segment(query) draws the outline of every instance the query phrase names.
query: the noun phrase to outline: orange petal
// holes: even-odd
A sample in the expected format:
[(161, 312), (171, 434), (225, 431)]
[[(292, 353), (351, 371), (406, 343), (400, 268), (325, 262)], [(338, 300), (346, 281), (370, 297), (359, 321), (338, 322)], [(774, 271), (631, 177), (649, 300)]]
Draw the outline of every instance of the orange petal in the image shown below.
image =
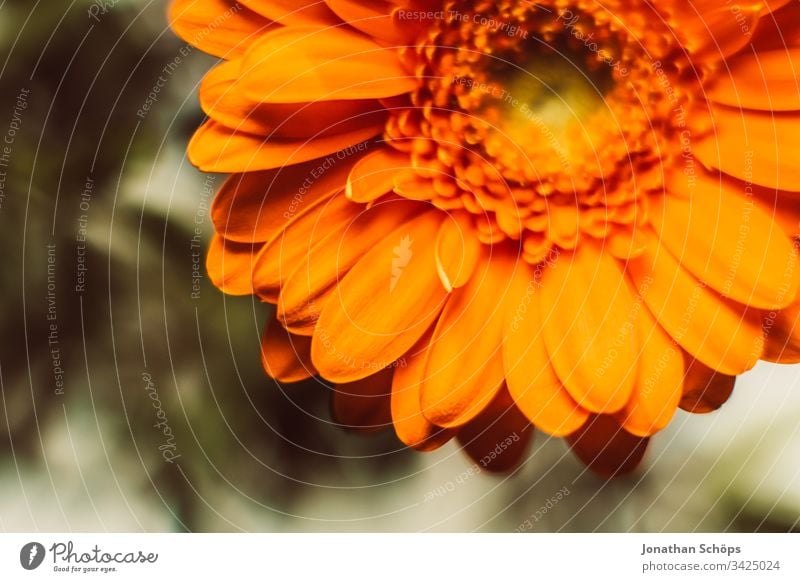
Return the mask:
[(800, 302), (776, 313), (772, 312), (765, 315), (764, 327), (767, 340), (765, 350), (764, 359), (773, 362), (788, 364), (800, 363)]
[(325, 3), (319, 0), (239, 0), (239, 3), (260, 14), (283, 25), (291, 26), (314, 25), (321, 25), (336, 26), (341, 22), (331, 11)]
[(615, 259), (588, 240), (571, 253), (564, 252), (544, 270), (538, 304), (542, 320), (544, 340), (554, 368), (570, 395), (584, 408), (593, 412), (616, 412), (624, 406), (630, 397), (636, 377), (636, 339), (630, 319), (634, 308), (633, 296)]
[(405, 19), (393, 14), (396, 4), (385, 0), (371, 0), (367, 2), (360, 0), (325, 0), (329, 7), (348, 24), (374, 38), (393, 44), (399, 44), (403, 46), (410, 44), (416, 31), (423, 24), (417, 19)]
[[(689, 197), (667, 195), (651, 197), (649, 203), (649, 215), (662, 243), (680, 262), (683, 267), (724, 296), (754, 307), (770, 309), (783, 307), (793, 302), (800, 289), (800, 263), (793, 245), (778, 225), (749, 198), (738, 193), (733, 183), (706, 173), (699, 173), (694, 176), (694, 186)], [(678, 178), (669, 180), (668, 189), (685, 188), (685, 177), (681, 171)]]
[(759, 207), (763, 211), (780, 226), (786, 236), (796, 238), (800, 237), (800, 200), (795, 193), (784, 192), (771, 189), (753, 186), (753, 200)]
[(540, 430), (554, 436), (564, 436), (573, 432), (582, 426), (588, 417), (588, 412), (579, 406), (563, 387), (549, 359), (542, 334), (542, 326), (536, 296), (538, 292), (538, 282), (531, 267), (522, 264), (515, 274), (513, 283), (514, 287), (506, 304), (503, 356), (505, 375), (509, 393), (525, 416)]
[(262, 242), (274, 238), (292, 219), (313, 209), (321, 201), (326, 200), (342, 189), (342, 185), (356, 157), (351, 157), (331, 164), (326, 160), (315, 160), (309, 163), (284, 167), (273, 170), (232, 175), (225, 182), (215, 197), (211, 207), (211, 215), (216, 231), (227, 239), (238, 242)]
[(687, 273), (678, 263), (657, 241), (652, 233), (644, 231), (650, 242), (642, 256), (628, 262), (628, 272), (645, 302), (660, 324), (674, 340), (703, 363), (725, 374), (736, 375), (754, 367), (763, 350), (763, 339), (759, 314), (739, 304), (723, 298)]
[(390, 398), (392, 382), (393, 368), (385, 368), (381, 370), (372, 369), (372, 374), (360, 380), (349, 383), (337, 384), (334, 388), (332, 403), (332, 415), (335, 422), (345, 428), (366, 431), (382, 430), (391, 426)]
[(192, 45), (215, 56), (230, 59), (243, 55), (250, 44), (256, 40), (262, 33), (277, 27), (274, 23), (245, 8), (239, 3), (229, 0), (173, 0), (169, 7), (168, 19), (169, 24), (176, 34)]
[(279, 138), (309, 138), (316, 139), (359, 129), (383, 108), (377, 100), (358, 100), (306, 103), (275, 103), (263, 104), (248, 97), (240, 81), (242, 64), (240, 60), (223, 63), (214, 68), (204, 77), (199, 92), (201, 106), (210, 118), (232, 129), (248, 133)]
[(248, 295), (253, 294), (252, 279), (251, 275), (259, 245), (254, 245), (227, 241), (218, 235), (213, 235), (207, 254), (206, 265), (209, 277), (213, 284), (226, 294), (235, 295)]
[(454, 436), (455, 431), (438, 427), (427, 420), (420, 407), (420, 389), (424, 379), (424, 374), (427, 361), (427, 347), (431, 336), (430, 332), (422, 337), (415, 347), (399, 360), (394, 372), (391, 399), (392, 421), (398, 438), (406, 445), (422, 451), (432, 451), (442, 446)]
[(795, 153), (797, 138), (800, 133), (800, 113), (776, 113), (734, 109), (721, 106), (713, 109), (715, 134), (701, 140), (694, 148), (695, 155), (706, 167), (717, 169), (742, 180), (773, 188), (796, 192), (800, 191), (800, 168)]
[(732, 393), (736, 377), (718, 373), (697, 361), (688, 354), (684, 354), (686, 368), (683, 394), (680, 401), (680, 407), (684, 410), (694, 413), (707, 413), (718, 409), (726, 402)]
[(266, 138), (262, 136), (235, 131), (213, 120), (209, 120), (199, 128), (190, 141), (188, 148), (188, 156), (192, 164), (204, 171), (225, 173), (244, 172), (273, 169), (288, 165), (297, 164), (332, 154), (337, 158), (366, 150), (366, 146), (363, 142), (381, 132), (384, 124), (383, 114), (379, 112), (376, 117), (370, 117), (369, 124), (365, 118), (365, 125), (359, 129), (312, 139), (292, 139)]
[(458, 434), (458, 439), (466, 453), (482, 468), (493, 472), (509, 471), (518, 465), (522, 459), (533, 436), (534, 431), (527, 418), (519, 411), (510, 395), (503, 388), (479, 416), (463, 427)]
[(440, 222), (439, 212), (429, 212), (408, 222), (388, 235), (362, 258), (339, 283), (336, 294), (325, 304), (314, 332), (312, 347), (312, 360), (322, 377), (341, 382), (355, 381), (366, 376), (371, 367), (386, 367), (399, 358), (412, 347), (438, 316), (446, 295), (438, 281), (434, 253), (434, 243)]
[(338, 237), (359, 214), (360, 207), (350, 202), (341, 193), (330, 198), (321, 200), (307, 211), (298, 215), (288, 223), (283, 231), (271, 239), (263, 246), (256, 259), (253, 271), (253, 283), (255, 292), (264, 299), (270, 301), (276, 300), (282, 283), (297, 266), (305, 261), (309, 250), (315, 246), (317, 242), (332, 234)]
[[(387, 232), (392, 232), (414, 216), (426, 209), (422, 204), (401, 199), (381, 201), (368, 209), (361, 207), (360, 212), (347, 226), (345, 230), (335, 230), (322, 239), (317, 238), (310, 246), (306, 256), (296, 255), (296, 267), (290, 259), (288, 264), (290, 272), (281, 285), (277, 311), (278, 318), (289, 330), (296, 326), (307, 328), (312, 322), (307, 318), (310, 314), (318, 318), (322, 308), (329, 297), (332, 289), (358, 261), (374, 246), (384, 239)], [(300, 249), (305, 249), (307, 245), (300, 243)], [(316, 309), (308, 310), (313, 305)]]
[(684, 376), (682, 350), (676, 346), (668, 335), (657, 323), (647, 308), (643, 306), (637, 318), (637, 336), (642, 347), (638, 360), (638, 376), (632, 397), (618, 417), (624, 429), (634, 435), (642, 437), (650, 436), (667, 426), (674, 415), (682, 396)]
[(242, 82), (248, 96), (257, 101), (273, 103), (291, 103), (388, 97), (409, 92), (416, 88), (416, 78), (405, 71), (396, 51), (382, 47), (358, 32), (340, 28), (286, 27), (268, 33), (252, 46), (245, 56), (242, 68)]
[(582, 428), (567, 439), (573, 451), (588, 468), (597, 474), (604, 477), (615, 477), (631, 472), (638, 466), (644, 455), (649, 439), (635, 436), (623, 429), (611, 415), (592, 415)]
[(389, 147), (384, 147), (371, 152), (362, 158), (353, 168), (347, 180), (346, 196), (355, 202), (370, 202), (393, 190), (395, 173), (409, 167), (411, 162), (408, 154), (399, 152)]
[(720, 4), (718, 0), (695, 0), (689, 8), (682, 0), (666, 4), (673, 4), (673, 11), (669, 23), (683, 41), (683, 46), (697, 59), (711, 62), (723, 59), (737, 52), (749, 43), (762, 11), (763, 3), (759, 0), (742, 0), (737, 5), (739, 10), (735, 16), (728, 5)]
[(474, 271), (481, 254), (481, 243), (475, 236), (474, 229), (470, 218), (462, 213), (449, 215), (443, 222), (437, 237), (436, 246), (436, 259), (438, 272), (444, 288), (449, 292), (466, 284)]
[(800, 71), (800, 47), (754, 52), (744, 52), (728, 61), (729, 70), (721, 70), (708, 93), (708, 97), (717, 103), (750, 109), (769, 111), (787, 111), (800, 110), (800, 85), (797, 76)]
[(504, 318), (504, 302), (509, 291), (509, 281), (515, 267), (515, 257), (510, 253), (493, 249), (494, 255), (490, 257), (488, 248), (483, 246), (480, 266), (465, 286), (452, 292), (436, 325), (428, 351), (428, 359), (424, 382), (421, 392), (421, 406), (426, 417), (436, 425), (449, 428), (460, 426), (477, 416), (496, 395), (503, 383), (502, 339)]
[(760, 52), (774, 49), (784, 50), (788, 47), (793, 48), (800, 47), (800, 27), (795, 26), (800, 20), (800, 3), (790, 0), (781, 0), (777, 2), (769, 2), (770, 5), (785, 5), (771, 14), (761, 18), (759, 25), (753, 37), (752, 44), (753, 50)]
[(310, 338), (291, 335), (284, 330), (276, 320), (272, 319), (264, 331), (261, 341), (261, 361), (264, 369), (269, 376), (279, 381), (288, 383), (301, 381), (316, 374), (310, 359)]

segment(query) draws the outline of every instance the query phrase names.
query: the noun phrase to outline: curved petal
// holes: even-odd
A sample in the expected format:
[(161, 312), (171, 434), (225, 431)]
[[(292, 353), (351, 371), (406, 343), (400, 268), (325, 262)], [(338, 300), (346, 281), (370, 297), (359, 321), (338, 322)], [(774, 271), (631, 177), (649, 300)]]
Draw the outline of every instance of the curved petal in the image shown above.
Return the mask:
[(408, 351), (438, 317), (446, 295), (439, 282), (435, 267), (434, 242), (440, 223), (438, 212), (428, 212), (408, 222), (388, 235), (362, 258), (338, 284), (336, 294), (324, 305), (315, 329), (312, 344), (312, 360), (322, 377), (341, 382), (354, 381), (365, 377), (372, 368), (388, 366)]
[(624, 430), (612, 416), (606, 415), (592, 415), (582, 428), (567, 439), (576, 455), (590, 470), (603, 477), (616, 477), (633, 471), (640, 463), (646, 450), (649, 439), (635, 436)]
[(772, 312), (765, 315), (764, 327), (767, 340), (765, 350), (764, 359), (772, 362), (788, 364), (800, 363), (800, 302), (776, 313)]
[(251, 46), (244, 58), (241, 75), (242, 84), (248, 96), (256, 101), (274, 103), (292, 103), (389, 97), (413, 91), (417, 85), (416, 78), (406, 72), (395, 51), (382, 47), (358, 32), (341, 28), (287, 27), (267, 33)]
[(291, 335), (284, 330), (276, 320), (272, 319), (265, 328), (261, 341), (261, 359), (262, 365), (267, 375), (279, 381), (287, 383), (296, 382), (309, 378), (316, 374), (310, 359), (310, 339), (305, 337)]
[(332, 416), (335, 422), (345, 428), (364, 431), (373, 431), (388, 428), (391, 424), (390, 402), (393, 368), (388, 367), (380, 370), (372, 370), (372, 374), (362, 379), (349, 383), (337, 384), (334, 388), (332, 400)]
[(168, 18), (169, 24), (176, 34), (192, 45), (203, 51), (218, 57), (230, 59), (243, 55), (248, 46), (262, 34), (277, 27), (274, 23), (245, 8), (239, 3), (232, 0), (173, 0), (169, 7)]
[(484, 246), (480, 266), (465, 286), (451, 293), (436, 325), (429, 347), (424, 383), (421, 390), (421, 406), (426, 417), (436, 425), (449, 428), (460, 426), (477, 416), (493, 399), (503, 384), (502, 339), (504, 316), (504, 304), (509, 292), (509, 281), (515, 267), (515, 259), (511, 254), (493, 249), (493, 256)]
[(737, 107), (767, 111), (800, 111), (800, 47), (767, 51), (744, 52), (729, 61), (729, 71), (720, 71), (708, 92), (708, 97), (717, 103)]
[(509, 471), (520, 463), (534, 434), (533, 428), (528, 420), (519, 410), (506, 390), (502, 389), (480, 415), (460, 429), (457, 437), (465, 452), (483, 469), (495, 472)]
[(206, 266), (210, 279), (215, 286), (225, 293), (232, 295), (253, 295), (252, 272), (255, 262), (255, 257), (261, 246), (228, 241), (215, 234), (212, 239), (207, 253)]
[[(772, 309), (784, 307), (794, 301), (800, 290), (800, 263), (791, 241), (776, 223), (754, 203), (753, 198), (739, 194), (735, 189), (735, 184), (711, 175), (700, 173), (695, 175), (690, 197), (666, 196), (651, 197), (648, 204), (650, 220), (664, 245), (674, 257), (679, 257), (681, 265), (696, 277), (712, 287), (723, 296), (757, 308)], [(668, 190), (685, 187), (685, 178), (681, 172), (678, 179), (671, 179), (667, 186)]]
[(680, 407), (684, 410), (694, 413), (707, 413), (718, 409), (726, 402), (732, 393), (736, 379), (736, 377), (718, 373), (697, 361), (688, 354), (684, 354), (685, 366), (686, 367), (683, 392), (680, 402)]
[(381, 133), (384, 123), (383, 113), (379, 112), (374, 118), (359, 129), (311, 139), (300, 139), (266, 138), (262, 136), (235, 131), (213, 120), (209, 120), (200, 127), (191, 139), (188, 148), (188, 156), (191, 163), (203, 171), (224, 173), (249, 172), (279, 168), (288, 165), (298, 164), (333, 154), (346, 156), (350, 150), (365, 151), (367, 146), (363, 142)]
[(738, 179), (773, 188), (796, 192), (800, 191), (800, 166), (797, 162), (795, 152), (797, 137), (800, 133), (800, 113), (778, 113), (741, 110), (719, 106), (713, 109), (714, 133), (700, 141), (693, 148), (695, 155), (708, 168), (717, 169)]
[(590, 413), (578, 405), (562, 385), (550, 361), (542, 334), (542, 324), (536, 296), (539, 284), (531, 267), (522, 264), (514, 276), (513, 289), (506, 304), (503, 356), (504, 368), (508, 390), (519, 408), (538, 429), (553, 436), (565, 436), (575, 431), (585, 423)]
[(410, 44), (415, 34), (424, 28), (418, 19), (405, 19), (402, 12), (398, 17), (395, 4), (387, 0), (371, 0), (367, 2), (360, 0), (324, 0), (328, 5), (342, 20), (371, 37), (389, 44), (397, 44), (404, 46)]
[(383, 108), (377, 100), (355, 100), (308, 103), (261, 103), (248, 97), (240, 81), (241, 61), (237, 60), (223, 63), (215, 67), (204, 77), (199, 91), (201, 107), (209, 117), (231, 129), (248, 133), (279, 138), (318, 138), (356, 130), (370, 124)]
[(454, 214), (447, 217), (443, 222), (437, 237), (436, 246), (436, 258), (437, 268), (444, 288), (449, 292), (466, 284), (475, 270), (481, 255), (481, 243), (474, 235), (470, 218), (462, 214)]
[(628, 262), (627, 269), (638, 291), (658, 322), (678, 344), (704, 364), (725, 374), (735, 375), (753, 368), (763, 352), (764, 342), (759, 312), (723, 298), (686, 272), (672, 256), (658, 242), (652, 233), (643, 231), (650, 242), (641, 256)]
[(394, 176), (400, 171), (409, 168), (411, 163), (408, 154), (397, 151), (389, 147), (383, 147), (367, 154), (354, 166), (347, 180), (346, 196), (355, 202), (370, 202), (392, 191), (394, 184)]
[(329, 26), (335, 26), (340, 24), (340, 20), (330, 10), (322, 0), (239, 0), (239, 3), (260, 14), (283, 25), (290, 26), (316, 25)]
[(635, 332), (630, 320), (634, 311), (633, 296), (615, 259), (588, 240), (573, 252), (564, 252), (544, 270), (538, 304), (542, 320), (544, 341), (556, 372), (571, 396), (584, 408), (593, 412), (616, 412), (626, 404), (633, 390), (636, 377), (636, 341)]
[[(359, 212), (343, 231), (335, 230), (322, 239), (309, 243), (305, 259), (300, 255), (296, 256), (297, 267), (289, 262), (290, 273), (281, 285), (277, 311), (278, 318), (290, 329), (294, 325), (308, 326), (307, 316), (309, 306), (314, 303), (317, 318), (334, 287), (367, 252), (385, 238), (387, 232), (392, 232), (414, 216), (426, 210), (424, 205), (411, 201), (394, 199), (380, 202), (369, 208), (361, 207)], [(304, 250), (307, 245), (300, 244)]]
[(393, 378), (391, 401), (392, 421), (398, 438), (406, 445), (422, 451), (431, 451), (440, 447), (450, 440), (455, 434), (454, 430), (441, 428), (429, 422), (423, 413), (420, 404), (420, 389), (423, 383), (427, 357), (427, 347), (431, 336), (430, 332), (423, 336), (412, 350), (398, 361)]
[(638, 375), (635, 389), (630, 400), (617, 418), (624, 429), (635, 436), (646, 437), (654, 434), (667, 426), (677, 410), (683, 391), (684, 371), (682, 351), (656, 322), (648, 309), (643, 308), (637, 318), (637, 334), (641, 347), (638, 359)]
[(264, 244), (255, 261), (253, 269), (253, 289), (261, 297), (268, 301), (276, 301), (282, 283), (297, 266), (304, 261), (310, 249), (318, 242), (330, 235), (340, 236), (359, 214), (360, 207), (348, 201), (341, 193), (328, 199), (323, 199), (307, 212), (300, 214), (288, 223), (284, 230)]
[(226, 239), (238, 242), (264, 242), (277, 236), (291, 220), (315, 208), (321, 201), (329, 199), (340, 190), (356, 156), (347, 159), (331, 163), (327, 160), (315, 160), (311, 162), (258, 172), (249, 172), (231, 175), (217, 193), (211, 206), (211, 217), (216, 231)]

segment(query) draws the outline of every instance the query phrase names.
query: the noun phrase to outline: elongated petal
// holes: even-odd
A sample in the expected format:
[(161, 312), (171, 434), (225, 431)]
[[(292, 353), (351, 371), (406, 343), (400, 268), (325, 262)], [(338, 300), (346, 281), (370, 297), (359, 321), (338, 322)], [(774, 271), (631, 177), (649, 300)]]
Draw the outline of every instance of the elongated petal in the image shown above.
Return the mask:
[(465, 286), (452, 292), (436, 325), (428, 351), (427, 368), (421, 394), (421, 406), (426, 417), (436, 425), (449, 428), (460, 426), (477, 416), (493, 399), (503, 384), (502, 339), (504, 316), (503, 305), (509, 291), (509, 282), (514, 269), (514, 257), (509, 253), (497, 253), (492, 257), (484, 247), (480, 265)]
[(587, 240), (571, 253), (564, 253), (549, 267), (544, 270), (539, 301), (545, 344), (556, 372), (569, 393), (582, 407), (594, 412), (604, 411), (615, 412), (621, 409), (629, 399), (636, 379), (636, 338), (629, 321), (634, 307), (633, 297), (617, 261)]
[[(800, 288), (800, 263), (792, 243), (776, 223), (754, 203), (753, 199), (739, 194), (734, 188), (734, 184), (708, 174), (698, 174), (695, 178), (691, 197), (675, 196), (662, 196), (651, 198), (649, 206), (651, 220), (663, 244), (673, 256), (678, 257), (683, 267), (724, 296), (754, 307), (769, 309), (784, 307), (794, 301)], [(679, 188), (685, 184), (682, 173), (681, 178), (672, 181), (668, 188)]]
[[(422, 204), (411, 201), (396, 199), (380, 202), (368, 209), (360, 208), (358, 213), (343, 231), (335, 230), (323, 238), (298, 243), (300, 253), (291, 255), (288, 265), (290, 272), (281, 285), (277, 311), (278, 318), (289, 328), (299, 324), (305, 328), (308, 324), (307, 317), (310, 304), (316, 304), (316, 317), (321, 313), (323, 296), (327, 300), (332, 289), (360, 259), (385, 237), (387, 232), (392, 232), (414, 216), (423, 212), (425, 208)], [(305, 260), (301, 253), (306, 253)]]
[(338, 384), (334, 387), (332, 402), (332, 414), (335, 421), (345, 428), (366, 431), (373, 431), (388, 428), (391, 424), (390, 402), (393, 368), (385, 368), (381, 370), (372, 370), (372, 374), (362, 379), (350, 383)]
[(380, 133), (384, 123), (383, 113), (377, 112), (376, 117), (365, 120), (365, 125), (359, 129), (312, 139), (304, 139), (266, 138), (262, 136), (235, 131), (213, 120), (208, 121), (197, 130), (188, 146), (188, 155), (191, 162), (203, 171), (229, 173), (276, 169), (287, 165), (298, 164), (332, 154), (345, 155), (349, 147), (359, 151), (364, 149), (359, 144)]
[(403, 46), (410, 44), (414, 35), (422, 27), (422, 22), (418, 19), (404, 19), (395, 13), (396, 4), (385, 0), (371, 0), (367, 2), (360, 0), (325, 0), (329, 7), (341, 18), (355, 28), (374, 38), (378, 39), (390, 44), (399, 44)]
[(764, 357), (766, 360), (779, 363), (792, 364), (800, 363), (800, 302), (776, 313), (772, 312), (765, 315), (764, 327), (767, 338)]
[(507, 391), (503, 388), (481, 414), (461, 429), (458, 434), (458, 439), (466, 453), (483, 469), (495, 472), (508, 471), (517, 466), (523, 458), (534, 432), (529, 420), (522, 414)]
[(218, 235), (214, 235), (210, 244), (206, 260), (206, 265), (209, 277), (213, 284), (226, 294), (235, 295), (249, 295), (253, 293), (252, 279), (251, 275), (255, 261), (255, 256), (259, 249), (258, 245), (227, 241)]
[(443, 222), (437, 237), (436, 246), (436, 253), (437, 267), (443, 286), (448, 292), (465, 285), (473, 274), (481, 255), (481, 243), (474, 235), (471, 219), (463, 214), (454, 214), (446, 218)]
[(649, 439), (635, 436), (624, 430), (612, 416), (606, 415), (592, 415), (580, 430), (567, 438), (573, 451), (588, 468), (597, 474), (604, 477), (615, 477), (631, 472), (639, 465), (645, 453)]
[(277, 27), (274, 23), (245, 8), (239, 3), (232, 0), (173, 0), (169, 8), (168, 21), (175, 33), (192, 45), (214, 56), (231, 59), (242, 55), (250, 44), (261, 34)]
[(239, 242), (263, 242), (273, 238), (293, 219), (313, 209), (321, 201), (327, 200), (342, 189), (343, 182), (357, 156), (352, 156), (343, 160), (318, 160), (268, 171), (234, 174), (227, 179), (215, 197), (211, 209), (211, 215), (216, 231), (228, 240)]
[(394, 178), (397, 173), (410, 167), (411, 162), (408, 155), (388, 147), (384, 147), (371, 152), (362, 158), (353, 168), (348, 178), (346, 191), (347, 197), (356, 202), (370, 202), (393, 190)]
[(312, 103), (261, 103), (247, 96), (240, 80), (242, 66), (241, 59), (222, 63), (214, 68), (204, 77), (199, 91), (201, 106), (210, 118), (234, 130), (277, 138), (302, 138), (317, 139), (321, 137), (344, 133), (362, 128), (365, 122), (369, 123), (382, 107), (376, 100), (331, 101)]
[(684, 370), (684, 361), (681, 350), (657, 323), (647, 308), (643, 306), (637, 318), (637, 334), (641, 348), (638, 359), (638, 376), (632, 397), (618, 417), (623, 428), (631, 434), (642, 437), (650, 436), (667, 426), (677, 410), (683, 392)]
[(439, 283), (435, 264), (434, 243), (440, 222), (438, 215), (430, 212), (416, 218), (390, 233), (355, 265), (339, 284), (335, 295), (325, 304), (314, 332), (312, 347), (312, 362), (323, 377), (340, 382), (354, 381), (366, 376), (370, 368), (388, 366), (408, 351), (437, 318), (443, 305), (446, 294)]
[(325, 3), (319, 0), (239, 0), (239, 3), (260, 14), (285, 26), (321, 25), (326, 26), (335, 26), (341, 22), (331, 11)]
[(423, 383), (427, 359), (427, 348), (431, 336), (430, 332), (421, 338), (415, 347), (410, 350), (408, 354), (399, 360), (394, 372), (391, 399), (392, 421), (398, 438), (406, 445), (422, 451), (429, 451), (437, 449), (450, 440), (455, 434), (454, 430), (441, 428), (429, 422), (424, 415), (420, 406), (420, 389)]
[(271, 377), (279, 381), (288, 383), (297, 382), (312, 377), (316, 373), (310, 360), (310, 338), (288, 334), (274, 318), (265, 328), (261, 343), (261, 362), (266, 373)]
[(694, 413), (708, 413), (718, 409), (726, 402), (732, 393), (736, 377), (723, 374), (710, 369), (687, 354), (684, 354), (685, 364), (685, 371), (684, 390), (680, 402), (680, 407), (684, 410)]
[(409, 92), (416, 87), (417, 80), (404, 69), (395, 51), (384, 48), (360, 33), (341, 28), (287, 27), (265, 34), (246, 54), (242, 68), (242, 82), (249, 97), (257, 101), (273, 103), (291, 103), (388, 97)]
[(794, 153), (800, 129), (800, 113), (779, 113), (748, 111), (716, 106), (713, 111), (714, 123), (714, 133), (701, 141), (694, 148), (694, 153), (706, 167), (720, 170), (734, 177), (768, 187), (795, 192), (800, 191), (800, 167)]
[(506, 306), (503, 352), (504, 369), (509, 393), (525, 416), (540, 430), (554, 436), (564, 436), (575, 431), (585, 423), (589, 413), (578, 405), (563, 386), (551, 364), (544, 341), (538, 305), (538, 282), (532, 269), (523, 264), (514, 275), (513, 288)]
[(282, 283), (297, 266), (304, 261), (309, 251), (318, 242), (333, 234), (338, 237), (359, 214), (360, 208), (346, 199), (343, 194), (339, 193), (331, 198), (321, 200), (307, 212), (298, 215), (288, 223), (285, 229), (265, 244), (256, 259), (253, 271), (253, 283), (255, 292), (264, 299), (271, 301), (276, 300)]
[(729, 61), (730, 70), (718, 73), (719, 77), (715, 81), (707, 95), (717, 103), (744, 108), (768, 111), (793, 111), (800, 110), (800, 82), (797, 77), (800, 72), (800, 47), (756, 52), (744, 52)]
[(687, 273), (670, 254), (655, 239), (654, 234), (644, 232), (650, 241), (644, 253), (638, 258), (629, 261), (627, 269), (638, 291), (661, 326), (687, 351), (708, 366), (725, 374), (736, 375), (753, 367), (763, 352), (763, 338), (759, 313), (734, 302), (723, 298)]

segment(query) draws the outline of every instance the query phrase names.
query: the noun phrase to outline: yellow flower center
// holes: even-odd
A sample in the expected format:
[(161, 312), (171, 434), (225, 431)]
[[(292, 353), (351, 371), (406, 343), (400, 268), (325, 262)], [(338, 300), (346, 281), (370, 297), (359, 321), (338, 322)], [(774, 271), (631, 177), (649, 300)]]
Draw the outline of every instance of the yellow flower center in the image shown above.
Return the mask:
[(663, 165), (673, 160), (691, 103), (678, 78), (687, 64), (673, 52), (665, 34), (652, 34), (656, 24), (629, 14), (624, 27), (613, 14), (598, 9), (596, 3), (530, 3), (451, 0), (429, 25), (426, 37), (402, 54), (408, 65), (420, 81), (408, 104), (390, 103), (391, 116), (386, 129), (387, 140), (398, 149), (410, 152), (413, 168), (398, 178), (398, 193), (428, 199), (443, 210), (464, 210), (473, 215), (479, 238), (488, 245), (508, 238), (521, 241), (524, 256), (532, 263), (540, 261), (554, 245), (573, 249), (582, 234), (602, 238), (645, 219), (647, 193), (661, 188)]

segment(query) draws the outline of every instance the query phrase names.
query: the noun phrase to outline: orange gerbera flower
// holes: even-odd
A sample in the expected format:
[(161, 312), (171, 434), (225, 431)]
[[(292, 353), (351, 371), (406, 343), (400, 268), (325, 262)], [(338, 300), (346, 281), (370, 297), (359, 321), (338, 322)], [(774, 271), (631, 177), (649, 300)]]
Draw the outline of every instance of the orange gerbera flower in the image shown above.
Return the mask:
[(457, 436), (467, 453), (490, 469), (506, 469), (519, 461), (535, 427), (550, 435), (565, 436), (578, 456), (599, 474), (616, 474), (636, 467), (651, 436), (667, 425), (678, 407), (694, 413), (715, 410), (729, 397), (736, 377), (759, 361), (800, 362), (798, 235), (800, 231), (800, 4), (786, 0), (691, 0), (540, 0), (175, 0), (170, 12), (172, 26), (186, 41), (224, 60), (203, 79), (200, 101), (209, 118), (189, 144), (189, 159), (203, 171), (232, 173), (214, 200), (212, 215), (217, 233), (208, 254), (209, 277), (227, 294), (254, 294), (278, 307), (261, 341), (264, 367), (271, 377), (288, 383), (317, 375), (334, 384), (333, 410), (338, 423), (359, 428), (392, 426), (406, 445), (428, 451)]

